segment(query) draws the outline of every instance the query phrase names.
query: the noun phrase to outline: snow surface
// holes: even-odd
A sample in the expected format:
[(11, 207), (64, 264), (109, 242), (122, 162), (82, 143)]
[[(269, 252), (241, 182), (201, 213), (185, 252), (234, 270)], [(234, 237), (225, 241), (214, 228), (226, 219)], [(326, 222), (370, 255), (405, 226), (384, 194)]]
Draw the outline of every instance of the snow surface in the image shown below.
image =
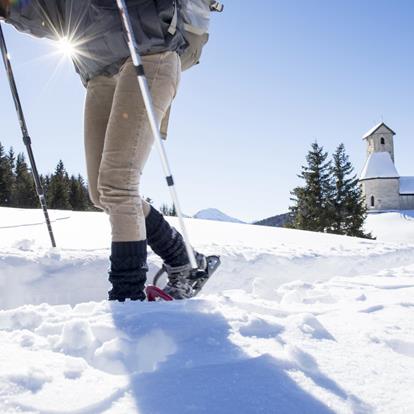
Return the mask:
[(377, 178), (399, 178), (399, 175), (389, 153), (387, 152), (375, 152), (370, 154), (360, 175), (360, 180), (363, 180)]
[(365, 225), (366, 230), (374, 235), (378, 240), (399, 243), (407, 243), (414, 244), (414, 210), (408, 210), (404, 211), (399, 211), (376, 213), (369, 213)]
[[(106, 302), (109, 231), (108, 219), (101, 213), (50, 212), (59, 249), (51, 250), (41, 212), (0, 208), (0, 413), (123, 413), (157, 414), (200, 413), (276, 413), (410, 413), (414, 412), (414, 244), (404, 236), (390, 244), (386, 233), (374, 241), (284, 229), (186, 219), (195, 248), (207, 253), (221, 254), (223, 265), (198, 298), (182, 302), (162, 303), (110, 303)], [(414, 234), (414, 220), (390, 214), (370, 216), (367, 226), (385, 229), (387, 221), (393, 229), (399, 221)], [(161, 262), (153, 255), (149, 255), (150, 276)]]
[(217, 209), (213, 208), (208, 208), (210, 209), (205, 209), (200, 211), (193, 216), (193, 218), (199, 219), (210, 220), (226, 222), (239, 223), (243, 223), (242, 221), (233, 217), (229, 216), (226, 214)]

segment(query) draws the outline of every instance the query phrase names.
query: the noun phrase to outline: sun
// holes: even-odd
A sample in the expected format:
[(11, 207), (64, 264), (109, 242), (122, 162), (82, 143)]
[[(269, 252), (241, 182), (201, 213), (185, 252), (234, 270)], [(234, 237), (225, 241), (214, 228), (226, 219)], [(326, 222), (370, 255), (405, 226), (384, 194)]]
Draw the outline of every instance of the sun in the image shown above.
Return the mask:
[(77, 53), (76, 46), (70, 39), (66, 37), (63, 37), (59, 39), (58, 44), (58, 48), (61, 53), (66, 57), (71, 58), (75, 57), (76, 53)]

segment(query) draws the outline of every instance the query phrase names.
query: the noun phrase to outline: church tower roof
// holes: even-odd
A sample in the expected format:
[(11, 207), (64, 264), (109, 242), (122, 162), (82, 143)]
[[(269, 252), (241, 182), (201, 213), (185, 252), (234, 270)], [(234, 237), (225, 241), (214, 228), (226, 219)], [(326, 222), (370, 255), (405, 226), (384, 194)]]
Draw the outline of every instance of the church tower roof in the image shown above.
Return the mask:
[(365, 180), (379, 178), (399, 178), (399, 175), (389, 153), (387, 152), (375, 152), (370, 154), (361, 173), (360, 180)]
[(382, 128), (387, 130), (387, 131), (393, 135), (396, 135), (396, 133), (383, 122), (380, 123), (368, 131), (368, 132), (361, 138), (366, 139), (373, 135), (377, 132)]

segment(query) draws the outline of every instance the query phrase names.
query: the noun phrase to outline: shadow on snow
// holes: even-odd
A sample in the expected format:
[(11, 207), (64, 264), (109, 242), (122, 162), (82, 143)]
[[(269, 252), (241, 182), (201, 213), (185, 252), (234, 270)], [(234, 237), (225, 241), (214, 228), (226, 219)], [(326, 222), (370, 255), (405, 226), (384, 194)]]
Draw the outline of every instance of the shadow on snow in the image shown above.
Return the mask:
[[(227, 320), (219, 313), (209, 312), (208, 303), (203, 301), (171, 302), (170, 303), (112, 304), (113, 320), (120, 333), (135, 343), (132, 353), (123, 357), (123, 362), (129, 373), (131, 387), (129, 391), (134, 397), (139, 414), (206, 413), (224, 414), (233, 413), (301, 414), (305, 413), (330, 414), (334, 411), (303, 389), (289, 377), (287, 370), (301, 370), (293, 363), (287, 363), (266, 355), (252, 358), (229, 339), (232, 329)], [(317, 368), (316, 361), (313, 362), (312, 370), (304, 370), (305, 375), (318, 385), (353, 407), (353, 412), (366, 412), (365, 406), (360, 400), (344, 391), (340, 386), (320, 372)]]

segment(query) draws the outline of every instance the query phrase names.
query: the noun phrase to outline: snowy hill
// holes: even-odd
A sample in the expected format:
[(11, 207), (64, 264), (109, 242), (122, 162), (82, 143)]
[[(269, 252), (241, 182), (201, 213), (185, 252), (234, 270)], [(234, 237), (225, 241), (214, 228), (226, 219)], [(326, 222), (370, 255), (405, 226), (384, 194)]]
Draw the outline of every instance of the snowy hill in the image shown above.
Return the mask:
[(200, 211), (193, 216), (194, 218), (198, 219), (209, 220), (226, 222), (237, 223), (244, 223), (240, 220), (229, 216), (217, 209), (211, 208), (207, 209), (205, 209)]
[(287, 223), (290, 217), (290, 213), (286, 213), (282, 214), (279, 214), (253, 223), (253, 224), (266, 226), (275, 227), (284, 227)]
[[(190, 235), (196, 248), (207, 253), (220, 253), (223, 263), (221, 269), (207, 285), (202, 296), (188, 301), (168, 303), (110, 303), (106, 302), (109, 235), (109, 226), (105, 214), (52, 211), (51, 215), (59, 249), (51, 250), (41, 212), (0, 208), (0, 413), (65, 413), (144, 414), (213, 413), (217, 414), (390, 413), (414, 413), (412, 386), (414, 382), (414, 243), (373, 241), (276, 228), (188, 219)], [(389, 218), (392, 227), (404, 220), (400, 229), (413, 228), (414, 221), (382, 214), (382, 227)], [(150, 253), (150, 277), (154, 274), (161, 261)]]
[(414, 211), (403, 211), (399, 212), (391, 212), (375, 214), (369, 214), (366, 223), (366, 229), (374, 235), (379, 240), (383, 241), (396, 242), (396, 243), (401, 242), (414, 243)]

